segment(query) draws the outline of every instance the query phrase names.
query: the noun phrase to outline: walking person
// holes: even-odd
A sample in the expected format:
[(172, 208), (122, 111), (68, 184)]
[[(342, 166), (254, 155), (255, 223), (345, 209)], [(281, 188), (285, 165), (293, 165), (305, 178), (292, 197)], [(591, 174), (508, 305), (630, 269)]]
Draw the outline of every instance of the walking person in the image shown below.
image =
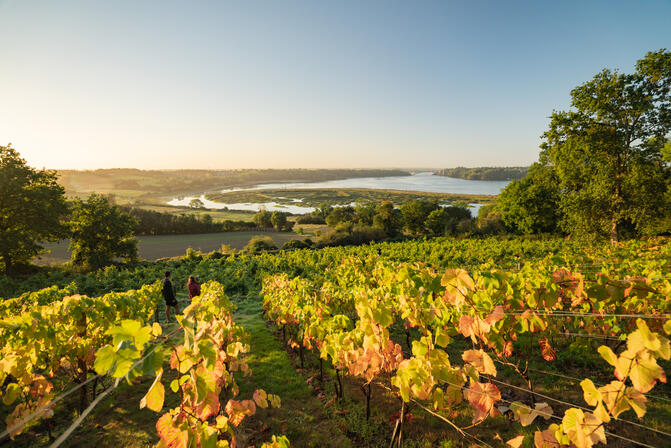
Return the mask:
[(190, 301), (195, 297), (200, 295), (201, 293), (200, 285), (199, 284), (197, 278), (193, 276), (189, 276), (187, 284), (187, 287), (189, 295), (189, 299)]
[(170, 307), (174, 308), (175, 316), (180, 313), (173, 286), (170, 280), (171, 275), (169, 271), (165, 271), (165, 276), (163, 280), (163, 287), (162, 294), (164, 299), (166, 303), (166, 318), (167, 322), (170, 322)]

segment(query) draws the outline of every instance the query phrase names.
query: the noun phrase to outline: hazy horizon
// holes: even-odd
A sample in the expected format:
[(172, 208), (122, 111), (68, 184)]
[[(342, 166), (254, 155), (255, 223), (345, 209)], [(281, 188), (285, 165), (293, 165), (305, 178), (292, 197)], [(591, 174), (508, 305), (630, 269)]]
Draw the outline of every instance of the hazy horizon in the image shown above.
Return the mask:
[(433, 167), (527, 166), (537, 159), (539, 141), (553, 109), (568, 109), (570, 90), (606, 67), (629, 72), (648, 51), (671, 46), (671, 2), (494, 2), (383, 1), (326, 3), (298, 1), (244, 3), (149, 1), (141, 2), (67, 1), (63, 2), (0, 0), (0, 53), (5, 67), (0, 73), (0, 145), (11, 143), (31, 165), (53, 169), (93, 169), (126, 166), (142, 169), (216, 169), (305, 168), (309, 169)]

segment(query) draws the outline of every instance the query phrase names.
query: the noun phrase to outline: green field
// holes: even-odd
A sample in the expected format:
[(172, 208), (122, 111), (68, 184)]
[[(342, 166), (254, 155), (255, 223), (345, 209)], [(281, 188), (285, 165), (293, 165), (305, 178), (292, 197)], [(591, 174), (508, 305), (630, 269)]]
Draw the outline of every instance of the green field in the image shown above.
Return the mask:
[[(278, 247), (293, 239), (304, 239), (305, 237), (294, 233), (253, 231), (255, 232), (233, 232), (202, 234), (176, 235), (142, 236), (137, 238), (139, 242), (138, 246), (140, 258), (152, 261), (161, 258), (184, 255), (188, 248), (207, 252), (220, 249), (223, 243), (235, 249), (241, 249), (255, 236), (270, 236)], [(70, 260), (69, 241), (65, 240), (57, 243), (48, 243), (43, 246), (51, 253), (43, 254), (40, 260), (36, 260), (36, 264), (57, 264), (66, 262)]]
[(183, 214), (188, 215), (193, 215), (200, 218), (204, 215), (207, 214), (211, 216), (215, 222), (219, 222), (227, 220), (234, 221), (247, 221), (251, 222), (255, 212), (251, 211), (239, 210), (202, 209), (194, 209), (186, 207), (177, 207), (166, 205), (140, 205), (139, 208), (146, 210), (177, 215)]

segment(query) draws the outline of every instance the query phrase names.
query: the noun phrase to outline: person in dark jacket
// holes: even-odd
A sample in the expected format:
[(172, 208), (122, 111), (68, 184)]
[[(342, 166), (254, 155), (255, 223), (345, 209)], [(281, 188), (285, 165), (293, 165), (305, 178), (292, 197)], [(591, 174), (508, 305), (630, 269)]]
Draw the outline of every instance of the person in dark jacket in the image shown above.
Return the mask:
[(193, 276), (189, 276), (188, 282), (187, 283), (187, 287), (189, 294), (189, 299), (191, 300), (195, 297), (200, 295), (201, 293), (200, 285), (198, 283), (197, 279)]
[(173, 286), (170, 280), (170, 272), (166, 270), (165, 275), (163, 282), (163, 287), (162, 294), (164, 299), (166, 303), (166, 318), (169, 323), (170, 320), (170, 307), (174, 308), (175, 316), (180, 313)]

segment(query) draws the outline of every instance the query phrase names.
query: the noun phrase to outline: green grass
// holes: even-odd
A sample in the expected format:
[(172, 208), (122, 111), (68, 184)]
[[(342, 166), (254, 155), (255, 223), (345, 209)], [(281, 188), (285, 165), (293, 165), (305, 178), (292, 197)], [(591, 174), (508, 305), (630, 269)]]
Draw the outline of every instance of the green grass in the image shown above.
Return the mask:
[[(203, 234), (143, 236), (138, 237), (138, 246), (140, 258), (152, 261), (161, 258), (184, 255), (188, 248), (209, 252), (213, 250), (219, 250), (223, 243), (235, 249), (241, 249), (256, 235), (270, 236), (278, 247), (292, 239), (302, 239), (306, 237), (294, 233), (252, 231), (248, 232), (227, 232)], [(70, 261), (69, 241), (65, 240), (57, 243), (45, 243), (45, 248), (51, 252), (43, 255), (40, 260), (35, 260), (36, 264), (56, 264)]]
[[(251, 426), (260, 423), (269, 427), (264, 437), (273, 434), (282, 434), (287, 436), (294, 446), (319, 447), (344, 447), (351, 446), (351, 442), (344, 436), (334, 421), (325, 414), (321, 401), (313, 395), (304, 378), (297, 373), (281, 343), (276, 339), (263, 318), (260, 298), (252, 297), (248, 299), (235, 301), (239, 307), (234, 316), (236, 323), (242, 325), (249, 334), (251, 350), (247, 362), (252, 371), (251, 377), (239, 378), (240, 397), (250, 397), (256, 389), (263, 389), (267, 392), (280, 396), (283, 405), (280, 409), (262, 410), (258, 415), (251, 418)], [(243, 442), (260, 445), (264, 441), (258, 439), (263, 435), (259, 434)], [(240, 446), (247, 446), (241, 442)]]

